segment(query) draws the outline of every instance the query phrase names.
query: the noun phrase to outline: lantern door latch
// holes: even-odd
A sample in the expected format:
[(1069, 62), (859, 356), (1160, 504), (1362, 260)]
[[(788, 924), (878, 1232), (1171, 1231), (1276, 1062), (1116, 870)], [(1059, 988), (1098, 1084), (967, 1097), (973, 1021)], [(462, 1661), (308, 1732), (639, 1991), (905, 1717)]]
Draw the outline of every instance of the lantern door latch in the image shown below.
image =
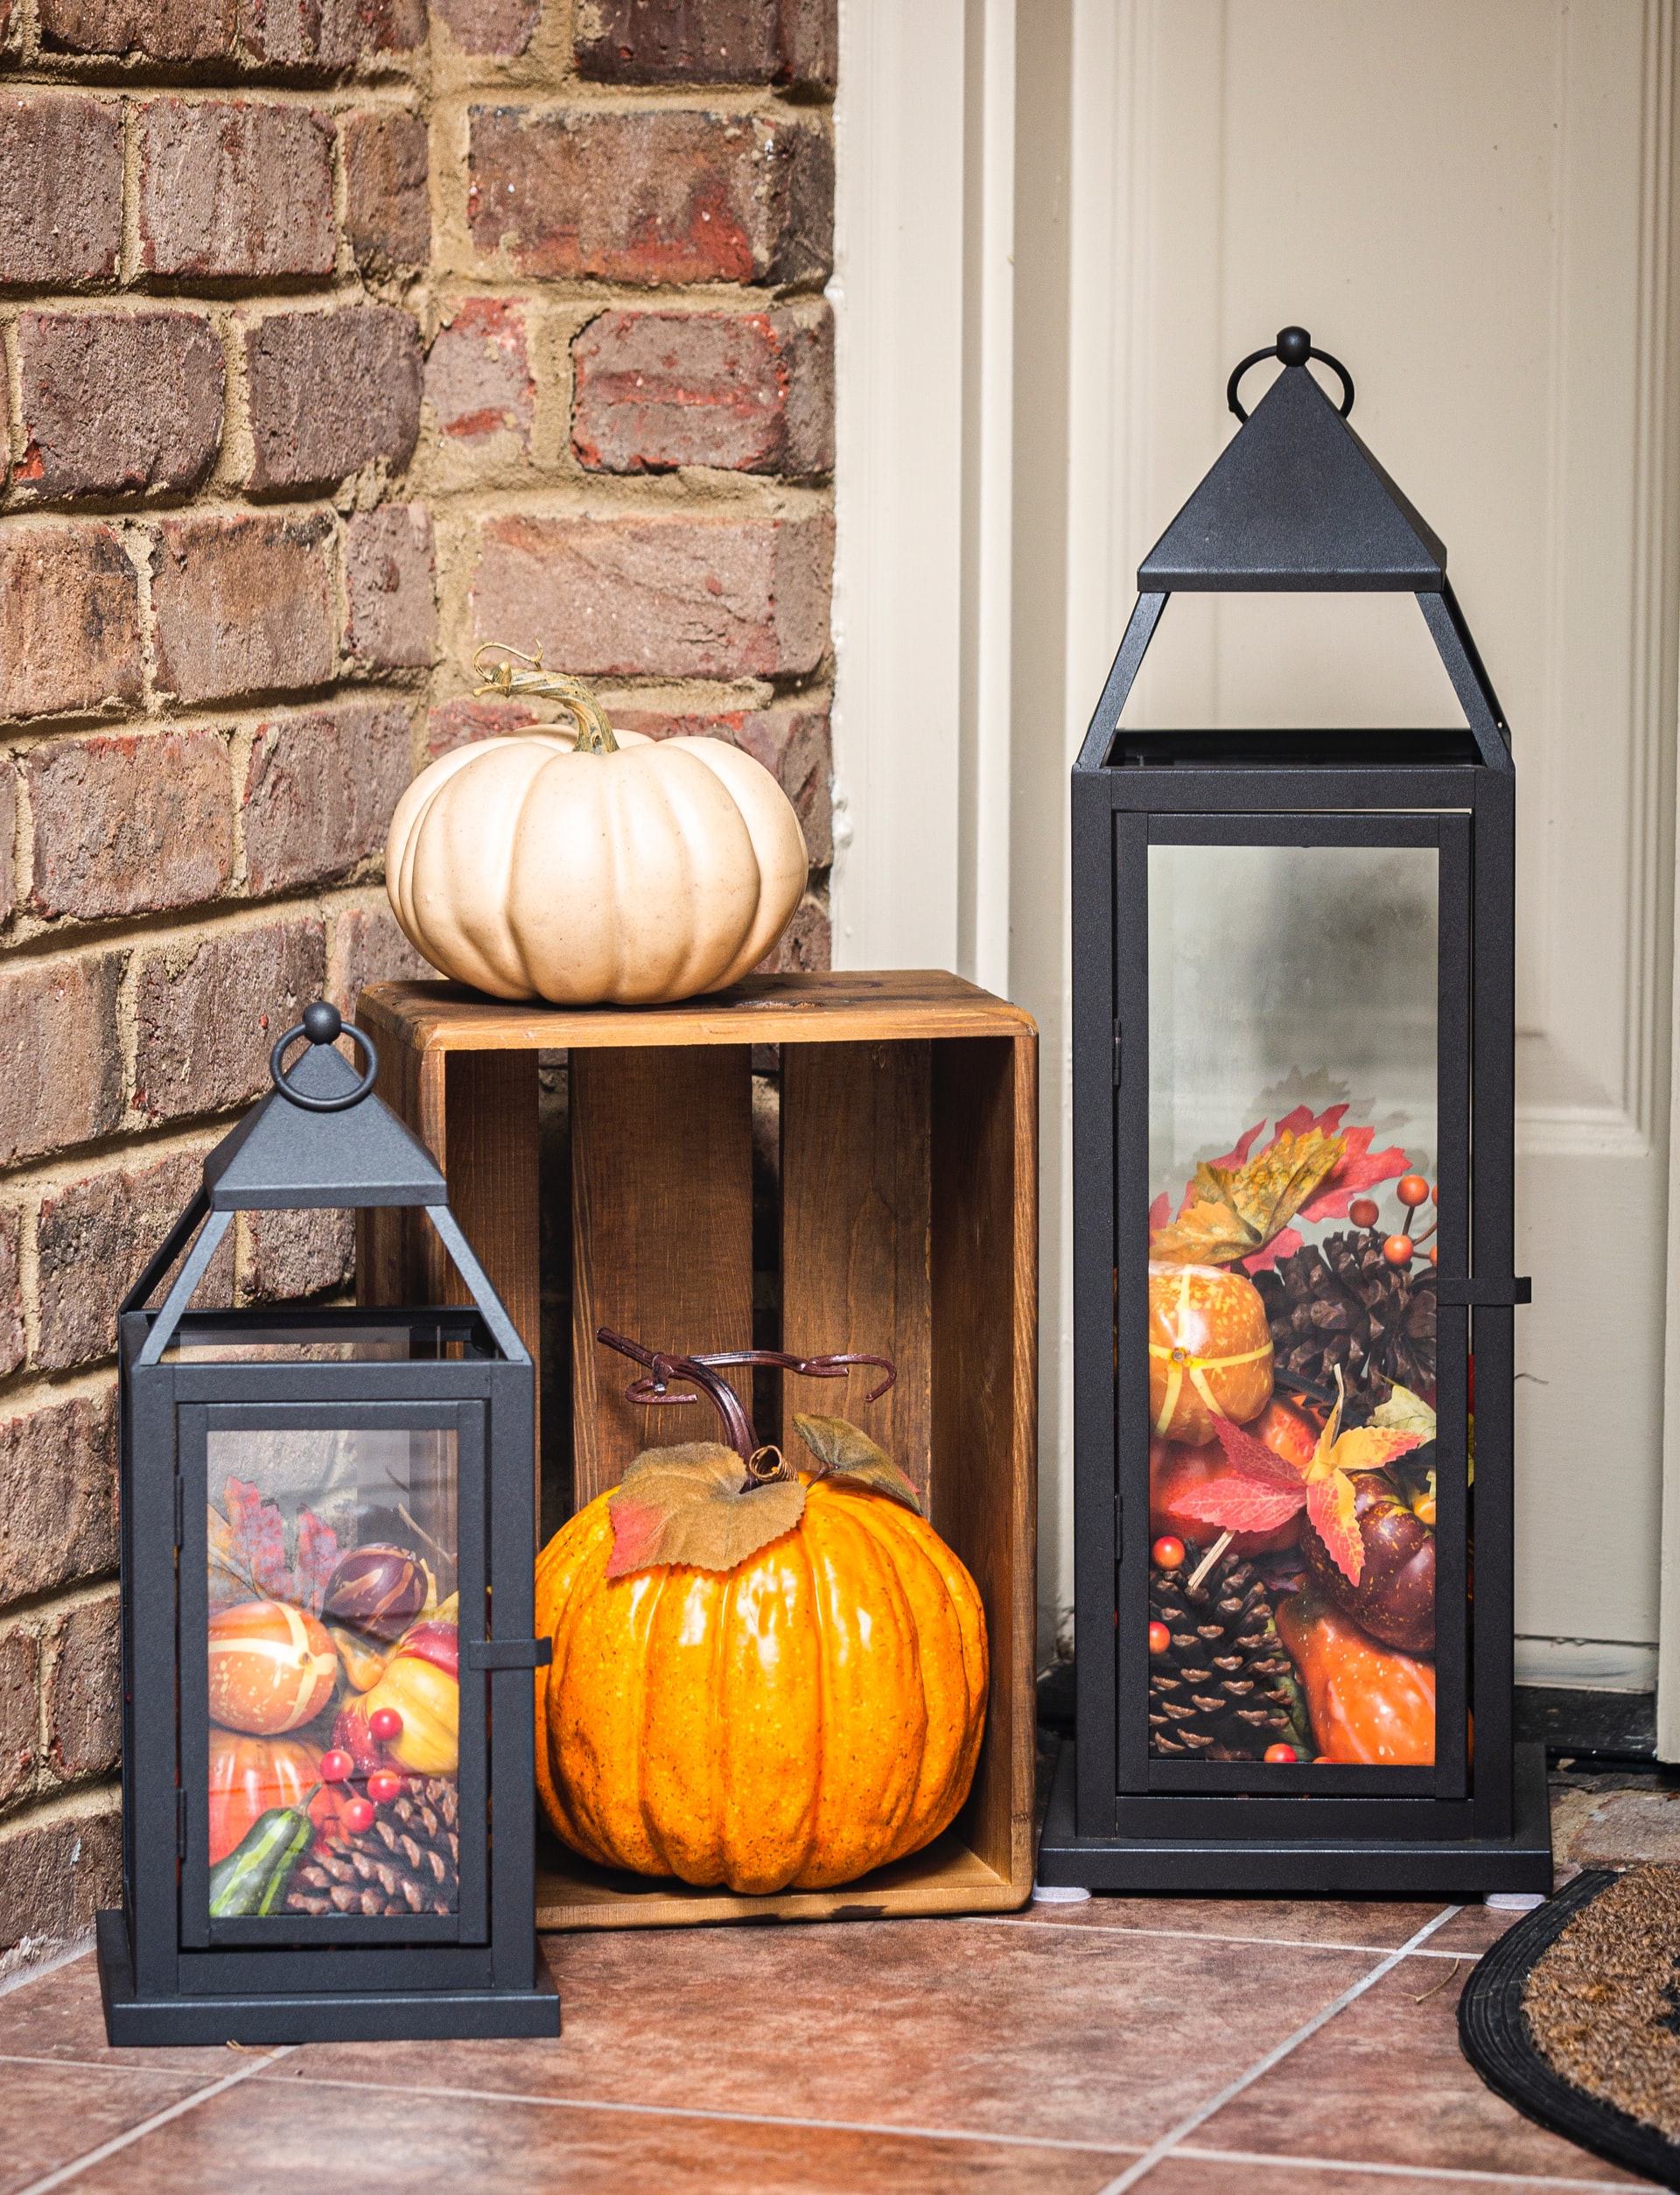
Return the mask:
[(1532, 1302), (1532, 1281), (1530, 1276), (1516, 1276), (1500, 1280), (1440, 1277), (1437, 1284), (1437, 1302), (1443, 1308), (1508, 1308)]
[(466, 1665), (472, 1671), (530, 1670), (549, 1666), (552, 1659), (552, 1640), (547, 1637), (468, 1642), (465, 1648)]

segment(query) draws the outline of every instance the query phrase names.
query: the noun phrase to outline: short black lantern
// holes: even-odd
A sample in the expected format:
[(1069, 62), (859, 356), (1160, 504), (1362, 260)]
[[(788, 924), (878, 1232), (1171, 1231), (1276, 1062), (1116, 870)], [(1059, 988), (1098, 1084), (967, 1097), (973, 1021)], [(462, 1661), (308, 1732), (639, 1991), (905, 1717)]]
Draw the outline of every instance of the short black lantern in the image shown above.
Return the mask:
[[(1077, 1736), (1063, 1754), (1040, 1862), (1045, 1883), (1104, 1889), (1426, 1893), (1550, 1891), (1551, 1864), (1543, 1753), (1512, 1741), (1512, 1315), (1530, 1290), (1513, 1273), (1514, 778), (1508, 726), (1446, 575), (1446, 551), (1346, 423), (1354, 396), (1348, 373), (1293, 327), (1237, 367), (1227, 392), (1241, 429), (1138, 571), (1138, 599), (1073, 775)], [(1462, 730), (1122, 731), (1121, 711), (1168, 599), (1175, 590), (1411, 592), (1468, 721)], [(1274, 354), (1283, 368), (1249, 417), (1238, 399), (1242, 374)], [(1341, 383), (1338, 406), (1307, 367), (1315, 356)]]
[[(98, 1915), (98, 1961), (113, 2045), (556, 2034), (560, 2011), (534, 1932), (533, 1670), (548, 1654), (533, 1637), (533, 1364), (449, 1210), (444, 1179), (424, 1148), (372, 1092), (378, 1063), (369, 1040), (319, 1002), (272, 1049), (274, 1088), (206, 1160), (202, 1187), (128, 1299), (120, 1321), (124, 1909)], [(438, 1232), (472, 1298), (472, 1308), (188, 1309), (235, 1210), (418, 1206)], [(179, 1270), (159, 1308), (144, 1308), (179, 1259)], [(340, 1033), (355, 1041), (362, 1073), (335, 1046)], [(288, 1070), (284, 1055), (298, 1036), (309, 1045)]]

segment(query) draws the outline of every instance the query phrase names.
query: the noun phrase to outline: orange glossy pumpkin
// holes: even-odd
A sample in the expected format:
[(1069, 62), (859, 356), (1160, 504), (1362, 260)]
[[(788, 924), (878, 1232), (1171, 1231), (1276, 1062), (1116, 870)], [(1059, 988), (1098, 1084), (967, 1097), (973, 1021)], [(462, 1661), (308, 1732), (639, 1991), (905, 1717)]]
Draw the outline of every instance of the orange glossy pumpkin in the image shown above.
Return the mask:
[[(298, 1806), (318, 1780), (321, 1750), (306, 1741), (290, 1737), (268, 1738), (229, 1731), (212, 1726), (209, 1732), (208, 1811), (209, 1863), (213, 1866), (234, 1849), (266, 1810)], [(332, 1812), (328, 1793), (323, 1791), (312, 1811), (318, 1821)]]
[(1199, 1447), (1213, 1440), (1215, 1417), (1245, 1424), (1263, 1410), (1273, 1392), (1273, 1349), (1263, 1298), (1247, 1275), (1222, 1267), (1152, 1262), (1148, 1269), (1148, 1340), (1151, 1427), (1157, 1436)]
[(810, 1483), (802, 1521), (729, 1572), (661, 1565), (606, 1580), (614, 1535), (605, 1494), (576, 1516), (546, 1547), (536, 1568), (536, 1629), (554, 1637), (552, 1668), (537, 1673), (538, 1781), (545, 1810), (559, 1837), (601, 1865), (752, 1893), (836, 1886), (920, 1848), (947, 1828), (969, 1792), (983, 1733), (989, 1667), (983, 1606), (967, 1569), (920, 1516), (867, 1488), (829, 1478)]
[(272, 1736), (302, 1727), (322, 1711), (332, 1698), (338, 1673), (338, 1656), (325, 1629), (313, 1616), (285, 1602), (257, 1599), (217, 1611), (210, 1617), (208, 1648), (208, 1708), (211, 1719), (228, 1729)]
[(1430, 1765), (1435, 1759), (1436, 1676), (1433, 1664), (1379, 1644), (1343, 1612), (1308, 1592), (1287, 1598), (1277, 1609), (1277, 1629), (1299, 1673), (1320, 1758), (1333, 1762), (1389, 1765)]

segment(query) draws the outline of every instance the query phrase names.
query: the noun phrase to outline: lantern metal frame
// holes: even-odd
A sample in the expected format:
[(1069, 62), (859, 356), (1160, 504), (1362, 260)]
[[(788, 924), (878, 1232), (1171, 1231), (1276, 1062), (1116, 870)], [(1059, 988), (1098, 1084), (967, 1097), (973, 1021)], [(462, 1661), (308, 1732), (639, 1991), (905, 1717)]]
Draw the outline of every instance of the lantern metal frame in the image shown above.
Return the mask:
[[(1508, 724), (1446, 575), (1446, 551), (1347, 424), (1354, 392), (1348, 371), (1293, 327), (1236, 368), (1227, 391), (1241, 430), (1139, 569), (1138, 600), (1072, 775), (1076, 1739), (1060, 1760), (1039, 1865), (1045, 1883), (1131, 1890), (1464, 1892), (1550, 1890), (1552, 1871), (1543, 1748), (1513, 1745), (1512, 1408), (1514, 1308), (1530, 1296), (1514, 1268), (1515, 782)], [(1438, 1116), (1439, 1123), (1437, 1756), (1433, 1767), (1172, 1762), (1147, 1754), (1148, 1411), (1148, 853), (1159, 845), (1432, 845), (1438, 850)], [(1466, 717), (1462, 730), (1123, 731), (1124, 705), (1172, 593), (1182, 591), (1411, 592)], [(1474, 1601), (1467, 1577), (1466, 1365), (1476, 1356)], [(1283, 369), (1249, 416), (1236, 396), (1242, 373), (1274, 355)], [(1307, 368), (1317, 356), (1341, 380), (1339, 409)]]
[[(370, 1041), (319, 1002), (273, 1048), (274, 1088), (206, 1159), (203, 1184), (124, 1302), (119, 1319), (124, 1906), (96, 1916), (96, 1944), (108, 2040), (115, 2045), (540, 2036), (559, 2032), (559, 2002), (535, 1932), (535, 1777), (532, 1670), (548, 1661), (549, 1642), (534, 1639), (534, 1365), (449, 1208), (444, 1179), (425, 1148), (371, 1090), (378, 1063)], [(454, 1430), (459, 1535), (461, 1743), (459, 1911), (448, 1917), (212, 1918), (208, 1915), (206, 1435), (214, 1428), (339, 1429), (354, 1425)], [(438, 1233), (472, 1301), (471, 1306), (382, 1309), (326, 1307), (193, 1311), (188, 1306), (236, 1211), (388, 1206), (418, 1207)], [(368, 1343), (403, 1354), (333, 1362), (241, 1360), (241, 1350)], [(363, 1049), (360, 1076), (332, 1043), (342, 1030)], [(310, 1048), (288, 1071), (282, 1055), (299, 1034)], [(145, 1308), (178, 1261), (180, 1267), (160, 1307)]]

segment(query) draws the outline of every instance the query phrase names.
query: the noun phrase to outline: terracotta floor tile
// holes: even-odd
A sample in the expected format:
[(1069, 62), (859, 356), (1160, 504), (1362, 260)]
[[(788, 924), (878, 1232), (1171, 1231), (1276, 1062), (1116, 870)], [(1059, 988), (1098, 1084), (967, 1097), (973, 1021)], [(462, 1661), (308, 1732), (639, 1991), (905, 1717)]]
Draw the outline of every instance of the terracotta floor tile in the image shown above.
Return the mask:
[(999, 1919), (1006, 1925), (1051, 1925), (1166, 1932), (1284, 1943), (1367, 1946), (1381, 1951), (1397, 1948), (1448, 1903), (1315, 1899), (1180, 1898), (1098, 1895), (1076, 1905), (1040, 1904)]
[(1477, 1959), (1523, 1916), (1520, 1912), (1489, 1908), (1478, 1901), (1466, 1906), (1431, 1937), (1428, 1948), (1434, 1952), (1462, 1953)]
[(1146, 2146), (1368, 1970), (1369, 1953), (1028, 1928), (984, 1929), (958, 1920), (634, 1932), (547, 1939), (562, 1994), (564, 2031), (558, 2044), (313, 2047), (264, 2080), (319, 2075), (396, 2086), (434, 2083), (557, 2096)]
[(649, 2189), (668, 2195), (749, 2190), (760, 2195), (1093, 2195), (1130, 2162), (1127, 2155), (739, 2124), (648, 2114), (538, 2106), (521, 2100), (430, 2099), (418, 2109), (411, 2096), (264, 2078), (246, 2083), (94, 2167), (72, 2184), (80, 2195), (299, 2195), (299, 2191), (353, 2187), (358, 2195), (413, 2195), (424, 2189), (498, 2195), (626, 2195)]
[(45, 2064), (0, 2058), (0, 2195), (20, 2188), (167, 2107), (203, 2084), (191, 2076), (165, 2069), (141, 2073), (122, 2066), (94, 2067), (67, 2063)]
[(221, 2078), (232, 2060), (225, 2048), (153, 2048), (112, 2051), (108, 2047), (92, 1950), (86, 1955), (0, 1995), (0, 2056), (121, 2065), (150, 2072), (178, 2070), (206, 2080)]
[[(1185, 2151), (1174, 2153), (1134, 2184), (1138, 2195), (1539, 2195), (1542, 2188), (1567, 2188), (1568, 2182), (1517, 2177), (1492, 2181), (1430, 2170), (1396, 2174), (1326, 2166), (1316, 2160), (1284, 2159), (1264, 2165), (1249, 2157), (1219, 2158), (1187, 2144)], [(1603, 2182), (1581, 2180), (1579, 2185), (1599, 2187)]]
[(1406, 1960), (1197, 2131), (1196, 2143), (1213, 2149), (1329, 2156), (1348, 2160), (1639, 2184), (1631, 2177), (1533, 2124), (1488, 2090), (1460, 2053), (1455, 2007), (1469, 1967), (1419, 2002), (1442, 1961)]

